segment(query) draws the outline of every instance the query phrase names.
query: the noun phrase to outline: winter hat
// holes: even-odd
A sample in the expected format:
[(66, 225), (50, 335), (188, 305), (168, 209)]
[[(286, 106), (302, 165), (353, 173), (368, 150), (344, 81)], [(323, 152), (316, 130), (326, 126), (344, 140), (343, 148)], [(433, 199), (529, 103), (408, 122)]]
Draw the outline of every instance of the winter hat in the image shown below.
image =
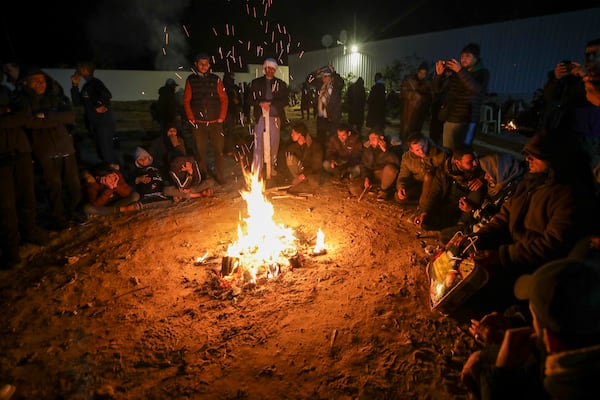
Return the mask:
[(174, 79), (170, 78), (168, 78), (165, 83), (165, 86), (178, 86), (178, 85)]
[(559, 148), (556, 138), (551, 136), (545, 131), (541, 131), (533, 136), (525, 145), (521, 153), (526, 156), (531, 155), (541, 160), (551, 160), (559, 154)]
[(429, 68), (427, 63), (425, 62), (423, 62), (417, 67), (417, 71), (422, 70), (428, 70)]
[(136, 166), (141, 168), (143, 166), (138, 163), (138, 161), (142, 158), (149, 158), (150, 162), (149, 164), (153, 164), (153, 158), (148, 151), (147, 151), (141, 147), (137, 146), (135, 153), (135, 164)]
[(263, 69), (265, 69), (268, 67), (272, 68), (276, 70), (278, 66), (277, 61), (273, 58), (268, 58), (264, 61), (263, 65)]
[(202, 59), (206, 59), (210, 61), (210, 56), (208, 54), (204, 53), (198, 53), (195, 57), (194, 61), (196, 62)]
[(36, 67), (31, 67), (27, 69), (23, 75), (23, 78), (27, 78), (31, 76), (38, 75), (45, 75), (45, 74), (40, 68)]
[(480, 57), (480, 48), (479, 44), (475, 43), (469, 43), (462, 49), (461, 53), (469, 53), (473, 55), (478, 58)]
[(547, 263), (531, 274), (523, 275), (517, 279), (514, 288), (514, 295), (521, 300), (528, 300), (542, 327), (559, 334), (592, 336), (600, 335), (600, 264), (591, 260), (583, 260), (575, 258), (564, 258)]

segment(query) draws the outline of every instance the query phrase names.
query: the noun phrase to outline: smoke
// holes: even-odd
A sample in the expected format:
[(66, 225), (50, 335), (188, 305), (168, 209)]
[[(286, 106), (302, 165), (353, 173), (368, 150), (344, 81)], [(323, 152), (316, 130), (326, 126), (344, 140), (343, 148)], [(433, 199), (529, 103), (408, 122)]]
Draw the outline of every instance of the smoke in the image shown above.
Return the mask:
[(129, 1), (111, 0), (98, 3), (98, 10), (89, 20), (87, 26), (90, 45), (94, 60), (100, 68), (118, 68), (127, 69), (132, 65), (153, 65), (156, 70), (174, 70), (183, 66), (186, 70), (189, 65), (186, 33), (183, 26), (180, 22), (191, 0), (148, 1), (140, 0)]

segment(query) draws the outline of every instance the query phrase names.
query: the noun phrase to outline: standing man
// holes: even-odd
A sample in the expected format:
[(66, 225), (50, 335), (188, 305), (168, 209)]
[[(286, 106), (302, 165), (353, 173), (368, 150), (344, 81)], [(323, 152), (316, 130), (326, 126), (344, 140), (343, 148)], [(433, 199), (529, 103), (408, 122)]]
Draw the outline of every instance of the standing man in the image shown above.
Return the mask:
[(72, 137), (69, 131), (69, 126), (75, 124), (75, 115), (68, 97), (56, 94), (48, 88), (46, 74), (38, 68), (31, 68), (23, 74), (23, 85), (15, 95), (14, 108), (16, 112), (23, 113), (30, 117), (25, 127), (29, 136), (34, 160), (40, 167), (46, 195), (54, 222), (53, 229), (60, 230), (68, 228), (70, 220), (75, 220), (79, 222), (82, 218), (79, 209), (82, 196), (79, 175), (79, 170)]
[(364, 117), (366, 102), (366, 91), (364, 85), (364, 80), (362, 77), (358, 77), (356, 81), (349, 86), (346, 94), (347, 98), (348, 112), (348, 121), (354, 130), (360, 135), (361, 135), (365, 117)]
[[(36, 223), (36, 205), (34, 183), (34, 171), (31, 154), (31, 146), (24, 128), (31, 119), (26, 113), (17, 114), (13, 112), (11, 103), (12, 93), (9, 87), (0, 82), (0, 179), (4, 191), (0, 197), (0, 269), (8, 269), (20, 264), (19, 244), (27, 242), (43, 245), (49, 240), (47, 232), (39, 228)], [(3, 74), (0, 70), (0, 78), (3, 78)]]
[(323, 146), (327, 145), (329, 136), (336, 136), (338, 127), (341, 121), (342, 113), (342, 92), (345, 83), (342, 77), (337, 73), (332, 65), (328, 65), (320, 68), (313, 73), (309, 74), (308, 78), (309, 84), (315, 80), (315, 76), (320, 78), (321, 85), (318, 90), (317, 107), (317, 137)]
[[(271, 58), (267, 58), (263, 64), (263, 68), (264, 76), (256, 78), (250, 84), (251, 98), (253, 102), (254, 118), (257, 122), (254, 129), (255, 143), (252, 170), (253, 173), (260, 173), (264, 164), (271, 175), (276, 175), (277, 158), (280, 140), (280, 130), (282, 122), (285, 120), (285, 112), (284, 107), (288, 104), (289, 92), (287, 84), (282, 80), (274, 76), (278, 65), (275, 59)], [(269, 145), (270, 160), (264, 160), (265, 148), (265, 144)], [(270, 137), (266, 143), (264, 135), (267, 131)]]
[(241, 94), (239, 89), (235, 82), (235, 73), (232, 71), (226, 71), (223, 76), (223, 82), (228, 99), (228, 107), (225, 121), (224, 122), (225, 144), (225, 150), (228, 155), (235, 150), (235, 146), (240, 140), (236, 134), (236, 128), (241, 120)]
[[(102, 81), (94, 76), (95, 68), (95, 63), (88, 61), (84, 61), (77, 64), (76, 71), (71, 77), (72, 84), (71, 93), (71, 98), (74, 105), (83, 105), (84, 109), (84, 117), (86, 127), (91, 134), (94, 141), (99, 158), (105, 162), (116, 166), (120, 165), (119, 158), (114, 148), (113, 140), (116, 134), (116, 119), (112, 110), (111, 101), (112, 95)], [(86, 82), (80, 90), (79, 84), (82, 77)]]
[[(480, 46), (475, 43), (469, 43), (462, 50), (460, 54), (460, 62), (455, 59), (436, 62), (435, 69), (436, 73), (433, 82), (434, 91), (445, 98), (445, 103), (438, 115), (439, 120), (444, 121), (443, 130), (443, 146), (454, 150), (464, 145), (471, 146), (473, 142), (476, 127), (480, 119), (481, 107), (486, 93), (490, 75), (488, 70), (484, 66), (480, 56)], [(445, 70), (451, 71), (445, 84), (444, 82)]]
[(200, 53), (195, 58), (195, 68), (194, 73), (190, 74), (186, 81), (183, 100), (185, 112), (189, 122), (192, 126), (192, 130), (196, 159), (203, 177), (208, 176), (207, 150), (208, 140), (212, 143), (213, 148), (215, 167), (215, 180), (221, 185), (225, 183), (224, 172), (224, 159), (223, 155), (225, 140), (223, 129), (223, 123), (226, 117), (228, 100), (224, 85), (220, 77), (210, 71), (210, 57), (204, 53)]
[(168, 78), (158, 92), (159, 96), (157, 102), (157, 108), (160, 126), (161, 135), (164, 135), (170, 127), (175, 126), (179, 127), (176, 117), (180, 115), (180, 105), (176, 96), (176, 87), (179, 86), (174, 79)]
[(428, 68), (426, 63), (421, 63), (418, 67), (416, 73), (405, 78), (400, 89), (402, 101), (402, 107), (400, 135), (402, 140), (402, 144), (406, 149), (408, 148), (407, 141), (408, 137), (414, 134), (421, 133), (425, 120), (430, 114), (432, 99), (432, 90), (430, 81), (427, 78)]
[(374, 76), (375, 82), (371, 88), (367, 100), (368, 111), (367, 116), (366, 126), (371, 129), (371, 132), (375, 132), (380, 134), (384, 134), (386, 114), (386, 91), (383, 76), (379, 71)]

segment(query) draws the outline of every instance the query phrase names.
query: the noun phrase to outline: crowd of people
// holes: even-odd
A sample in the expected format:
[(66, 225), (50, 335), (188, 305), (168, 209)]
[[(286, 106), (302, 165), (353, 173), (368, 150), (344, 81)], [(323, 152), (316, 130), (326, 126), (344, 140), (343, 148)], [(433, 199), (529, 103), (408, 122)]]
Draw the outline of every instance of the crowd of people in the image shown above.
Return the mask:
[[(442, 244), (459, 232), (477, 248), (468, 255), (476, 266), (485, 270), (489, 280), (459, 306), (457, 317), (467, 322), (478, 347), (463, 368), (461, 379), (477, 399), (505, 398), (525, 393), (532, 398), (585, 398), (599, 376), (600, 332), (600, 200), (600, 53), (600, 39), (586, 43), (584, 63), (558, 63), (544, 90), (545, 97), (561, 100), (546, 112), (537, 131), (522, 148), (523, 160), (501, 150), (480, 156), (472, 146), (489, 77), (478, 43), (469, 43), (461, 50), (459, 58), (436, 62), (431, 84), (426, 81), (428, 66), (422, 63), (402, 84), (403, 118), (397, 140), (385, 134), (385, 82), (379, 72), (368, 95), (360, 77), (345, 94), (349, 105), (347, 122), (342, 116), (342, 90), (345, 82), (332, 65), (319, 68), (309, 75), (303, 85), (302, 118), (315, 106), (316, 130), (313, 134), (302, 120), (291, 123), (290, 142), (281, 142), (289, 95), (287, 83), (275, 76), (278, 65), (274, 58), (264, 59), (263, 74), (247, 86), (253, 108), (253, 141), (250, 171), (269, 180), (281, 173), (289, 181), (291, 194), (312, 191), (332, 180), (348, 185), (348, 193), (361, 199), (366, 192), (375, 192), (377, 201), (389, 201), (413, 210), (409, 221), (418, 229), (438, 232)], [(20, 262), (19, 245), (25, 242), (44, 244), (49, 236), (36, 220), (36, 193), (44, 192), (53, 221), (52, 228), (60, 230), (94, 216), (118, 215), (139, 210), (146, 204), (158, 201), (174, 202), (214, 195), (214, 185), (225, 185), (224, 157), (235, 121), (241, 110), (230, 73), (222, 79), (211, 71), (211, 56), (200, 52), (195, 58), (193, 71), (184, 82), (181, 123), (173, 110), (161, 104), (161, 153), (156, 155), (139, 146), (131, 171), (114, 152), (115, 119), (112, 112), (110, 91), (94, 74), (94, 63), (81, 62), (73, 75), (70, 99), (55, 81), (36, 67), (21, 71), (12, 88), (3, 84), (0, 96), (0, 173), (8, 189), (2, 199), (2, 267), (12, 267)], [(102, 162), (81, 172), (70, 130), (75, 121), (73, 105), (83, 105), (86, 124)], [(441, 132), (423, 132), (424, 120), (433, 111)], [(174, 99), (175, 81), (167, 80), (160, 95)], [(180, 134), (184, 124), (192, 133), (193, 145), (189, 151)], [(214, 169), (209, 169), (208, 144), (212, 146)], [(35, 173), (42, 177), (43, 191), (36, 188)], [(369, 129), (366, 137), (361, 136), (363, 123)]]

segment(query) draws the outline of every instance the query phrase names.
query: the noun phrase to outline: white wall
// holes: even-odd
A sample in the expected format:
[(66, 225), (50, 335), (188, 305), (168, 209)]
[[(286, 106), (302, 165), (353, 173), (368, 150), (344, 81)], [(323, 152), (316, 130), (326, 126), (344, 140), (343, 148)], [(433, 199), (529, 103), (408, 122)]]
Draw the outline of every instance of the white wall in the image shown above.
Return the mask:
[[(183, 90), (186, 78), (192, 72), (183, 70), (177, 71), (156, 71), (134, 70), (96, 70), (95, 76), (104, 82), (107, 87), (112, 93), (114, 101), (154, 100), (158, 98), (158, 91), (168, 78), (172, 78), (180, 85), (176, 90)], [(73, 69), (50, 69), (44, 68), (43, 70), (62, 85), (65, 92), (68, 96), (72, 85), (70, 78), (74, 71)], [(252, 64), (248, 66), (249, 72), (245, 73), (235, 72), (235, 83), (249, 82), (253, 79), (263, 74), (261, 65)], [(289, 84), (289, 68), (286, 66), (279, 66), (276, 72), (276, 76), (282, 79)], [(222, 72), (216, 72), (217, 75), (222, 76)]]

